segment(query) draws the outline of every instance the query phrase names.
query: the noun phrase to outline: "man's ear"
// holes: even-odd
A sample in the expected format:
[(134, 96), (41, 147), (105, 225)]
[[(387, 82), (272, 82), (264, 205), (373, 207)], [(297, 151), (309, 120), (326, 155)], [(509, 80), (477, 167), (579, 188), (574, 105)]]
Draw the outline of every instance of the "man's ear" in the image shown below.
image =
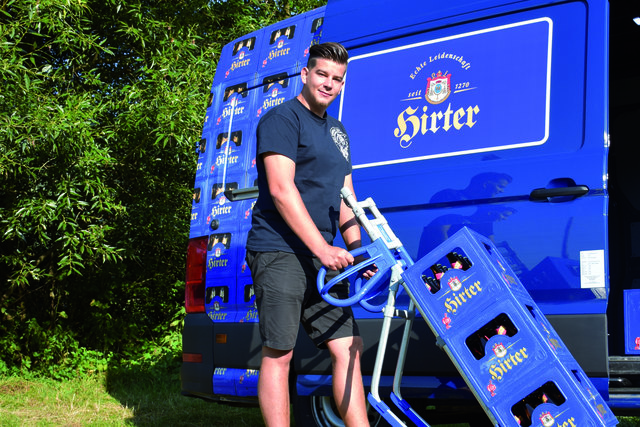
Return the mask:
[(309, 72), (309, 70), (307, 67), (303, 67), (301, 71), (301, 72), (300, 76), (303, 83), (304, 84), (306, 84), (307, 77)]

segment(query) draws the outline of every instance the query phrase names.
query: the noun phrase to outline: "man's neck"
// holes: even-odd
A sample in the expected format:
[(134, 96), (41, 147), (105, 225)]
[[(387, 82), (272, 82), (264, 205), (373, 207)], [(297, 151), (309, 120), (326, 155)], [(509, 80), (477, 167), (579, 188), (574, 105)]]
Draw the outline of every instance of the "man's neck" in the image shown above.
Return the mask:
[(302, 93), (297, 94), (297, 98), (300, 102), (302, 104), (310, 111), (314, 114), (321, 118), (325, 118), (326, 109), (322, 109), (322, 111), (318, 111), (313, 109)]

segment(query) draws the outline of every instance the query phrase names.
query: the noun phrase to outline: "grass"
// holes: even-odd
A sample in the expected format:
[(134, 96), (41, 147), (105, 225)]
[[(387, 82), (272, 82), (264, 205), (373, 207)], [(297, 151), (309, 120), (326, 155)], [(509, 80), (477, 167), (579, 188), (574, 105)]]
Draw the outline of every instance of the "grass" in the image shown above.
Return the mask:
[(61, 381), (46, 379), (27, 379), (15, 377), (0, 378), (0, 426), (7, 426), (209, 426), (232, 427), (264, 426), (259, 408), (232, 407), (181, 396), (179, 381), (176, 374), (162, 375), (156, 372), (107, 371), (109, 372)]
[[(0, 426), (20, 426), (212, 426), (229, 427), (264, 426), (259, 408), (234, 407), (180, 396), (180, 383), (176, 372), (130, 369), (112, 369), (104, 373), (88, 375), (64, 381), (39, 378), (31, 379), (16, 377), (0, 377)], [(640, 418), (621, 417), (619, 427), (640, 427)]]

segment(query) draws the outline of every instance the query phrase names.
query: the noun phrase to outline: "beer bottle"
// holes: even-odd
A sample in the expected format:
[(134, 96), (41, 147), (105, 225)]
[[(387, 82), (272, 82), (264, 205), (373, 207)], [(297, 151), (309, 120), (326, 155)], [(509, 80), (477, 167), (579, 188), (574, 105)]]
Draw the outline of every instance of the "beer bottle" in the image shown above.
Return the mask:
[(461, 255), (456, 252), (452, 252), (447, 254), (447, 258), (452, 267), (452, 268), (466, 270), (471, 267), (471, 263), (468, 257)]
[(423, 274), (421, 277), (427, 288), (432, 294), (434, 294), (440, 289), (440, 285), (438, 281), (436, 281), (433, 277), (429, 276)]
[(450, 264), (453, 269), (462, 269), (463, 267), (462, 261), (460, 255), (455, 252), (451, 252), (446, 255), (446, 257)]
[(441, 264), (435, 264), (430, 267), (430, 268), (433, 273), (435, 278), (439, 282), (441, 278), (448, 269), (448, 268), (444, 266)]

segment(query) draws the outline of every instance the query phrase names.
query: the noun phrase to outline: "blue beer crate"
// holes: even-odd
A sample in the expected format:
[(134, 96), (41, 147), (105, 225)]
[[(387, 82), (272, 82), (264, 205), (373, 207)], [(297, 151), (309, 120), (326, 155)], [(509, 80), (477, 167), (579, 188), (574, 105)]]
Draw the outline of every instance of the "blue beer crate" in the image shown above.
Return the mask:
[(259, 375), (259, 371), (255, 369), (216, 368), (215, 367), (212, 379), (214, 393), (223, 395), (252, 396), (257, 396), (257, 387)]
[(257, 392), (259, 375), (259, 370), (255, 369), (238, 369), (238, 375), (236, 381), (236, 390), (238, 396), (257, 396)]
[(272, 108), (283, 103), (288, 100), (297, 96), (300, 91), (301, 81), (299, 75), (293, 75), (294, 69), (291, 67), (287, 69), (277, 70), (268, 70), (258, 75), (257, 82), (260, 86), (255, 89), (256, 93), (256, 107), (255, 120), (261, 117)]
[(219, 277), (213, 274), (207, 274), (205, 289), (205, 310), (209, 318), (214, 322), (234, 322), (236, 317), (236, 297), (234, 289), (236, 281), (234, 277)]
[(536, 326), (531, 316), (510, 300), (497, 302), (495, 306), (476, 313), (473, 319), (466, 319), (466, 327), (462, 327), (442, 337), (449, 351), (455, 356), (460, 367), (486, 402), (496, 399), (500, 400), (514, 393), (513, 385), (524, 382), (549, 366), (549, 361), (555, 360), (556, 349), (538, 333)]
[(234, 202), (240, 204), (239, 211), (239, 227), (241, 231), (248, 231), (251, 227), (253, 208), (257, 200), (258, 199), (248, 199)]
[(238, 264), (237, 254), (239, 245), (244, 244), (240, 239), (240, 234), (237, 229), (228, 229), (227, 231), (217, 230), (208, 236), (206, 264), (206, 279), (208, 284), (210, 280), (216, 280), (220, 278), (231, 278), (235, 281)]
[[(561, 420), (558, 425), (606, 425), (616, 425), (617, 421), (595, 388), (497, 249), (489, 239), (464, 227), (409, 268), (402, 275), (406, 286), (421, 313), (438, 338), (439, 345), (446, 351), (483, 407), (492, 414), (499, 425), (551, 426), (554, 419)], [(525, 406), (522, 414), (518, 415), (519, 407), (505, 407), (507, 401), (513, 406), (548, 382), (552, 382), (561, 391), (562, 398), (555, 399), (560, 409), (548, 407), (546, 400), (538, 412), (533, 412)], [(548, 378), (541, 384), (540, 378)]]
[[(238, 260), (238, 269), (237, 274), (238, 278), (242, 277), (251, 279), (251, 273), (248, 265), (246, 261), (246, 245), (243, 245), (238, 248), (238, 252), (237, 256)], [(249, 230), (245, 229), (246, 230), (240, 229), (240, 239), (244, 242), (246, 242)]]
[(237, 288), (238, 312), (236, 320), (237, 322), (246, 323), (258, 323), (258, 316), (253, 285), (253, 281), (250, 275), (248, 276), (244, 275), (237, 278)]
[[(403, 277), (419, 306), (424, 308), (428, 318), (437, 335), (444, 335), (465, 324), (477, 314), (501, 301), (511, 298), (531, 305), (535, 303), (489, 239), (474, 232), (465, 227), (418, 261), (403, 273)], [(466, 263), (465, 268), (453, 268), (456, 262)], [(458, 257), (459, 261), (452, 261), (451, 255)]]
[(302, 31), (302, 52), (300, 60), (301, 62), (301, 67), (307, 66), (306, 65), (309, 53), (309, 47), (312, 45), (321, 43), (325, 11), (325, 7), (323, 6), (305, 14), (305, 22)]
[(502, 426), (539, 427), (615, 426), (618, 421), (582, 370), (575, 364), (554, 364), (545, 369), (540, 371), (528, 382), (519, 385), (517, 391), (501, 400), (495, 400), (490, 408), (497, 418), (497, 424)]
[(211, 152), (209, 161), (206, 168), (208, 176), (214, 175), (219, 177), (224, 174), (229, 173), (235, 173), (244, 172), (247, 168), (247, 164), (250, 150), (250, 144), (254, 140), (253, 135), (255, 130), (250, 122), (233, 123), (231, 130), (220, 126), (214, 127), (210, 133), (206, 134), (208, 142), (208, 148)]
[(264, 29), (261, 29), (234, 40), (223, 47), (221, 52), (213, 82), (214, 86), (220, 83), (225, 83), (231, 80), (239, 78), (250, 78), (254, 76), (258, 69), (261, 49), (265, 35)]
[(536, 307), (527, 305), (521, 306), (514, 300), (499, 301), (495, 306), (476, 314), (476, 318), (467, 325), (441, 338), (445, 344), (447, 352), (457, 361), (457, 366), (464, 372), (468, 382), (476, 391), (476, 395), (489, 407), (499, 401), (519, 394), (521, 386), (538, 377), (552, 366), (569, 368), (586, 378), (582, 370), (557, 334)]
[(206, 187), (206, 181), (201, 179), (196, 179), (195, 185), (193, 190), (192, 203), (190, 222), (190, 238), (199, 237), (207, 234), (204, 225), (204, 220), (205, 216), (204, 211), (206, 203), (203, 197), (203, 191)]
[(227, 192), (239, 189), (244, 181), (244, 174), (237, 174), (230, 174), (213, 179), (209, 179), (204, 187), (202, 197), (206, 197), (205, 204), (203, 211), (203, 226), (209, 233), (213, 233), (221, 231), (234, 231), (238, 229), (240, 217), (245, 213), (241, 211), (244, 206), (237, 202), (231, 201), (227, 196)]
[(260, 62), (258, 66), (258, 71), (262, 72), (265, 70), (294, 66), (301, 56), (301, 49), (303, 37), (303, 30), (305, 19), (305, 15), (299, 15), (264, 28), (264, 39), (260, 55)]
[[(255, 82), (256, 76), (252, 76), (250, 80), (241, 79), (227, 82), (219, 88), (220, 94), (219, 96), (220, 100), (216, 106), (213, 116), (207, 119), (212, 121), (211, 125), (214, 133), (233, 131), (234, 125), (251, 121), (255, 113), (255, 98), (257, 91), (255, 88)], [(221, 126), (223, 130), (219, 131), (214, 129)]]
[[(215, 120), (214, 119), (218, 108), (213, 105), (209, 105), (206, 109), (203, 121), (202, 132), (203, 135), (210, 131), (214, 125)], [(210, 95), (213, 97), (213, 93)]]
[(322, 31), (322, 23), (324, 18), (325, 6), (274, 24), (264, 29), (264, 40), (262, 46), (258, 71), (262, 74), (265, 70), (296, 66), (290, 73), (300, 73), (300, 67), (306, 65), (306, 59), (310, 45), (319, 43)]
[(209, 162), (210, 152), (210, 143), (209, 138), (207, 134), (203, 134), (202, 138), (198, 142), (196, 146), (196, 152), (198, 156), (196, 170), (196, 181), (200, 180), (208, 176), (207, 170), (207, 166)]
[(220, 367), (216, 367), (212, 376), (212, 383), (213, 393), (223, 395), (236, 395), (236, 384), (238, 376), (238, 369)]
[(624, 304), (625, 332), (625, 350), (626, 354), (640, 354), (640, 289), (629, 289), (624, 291)]

